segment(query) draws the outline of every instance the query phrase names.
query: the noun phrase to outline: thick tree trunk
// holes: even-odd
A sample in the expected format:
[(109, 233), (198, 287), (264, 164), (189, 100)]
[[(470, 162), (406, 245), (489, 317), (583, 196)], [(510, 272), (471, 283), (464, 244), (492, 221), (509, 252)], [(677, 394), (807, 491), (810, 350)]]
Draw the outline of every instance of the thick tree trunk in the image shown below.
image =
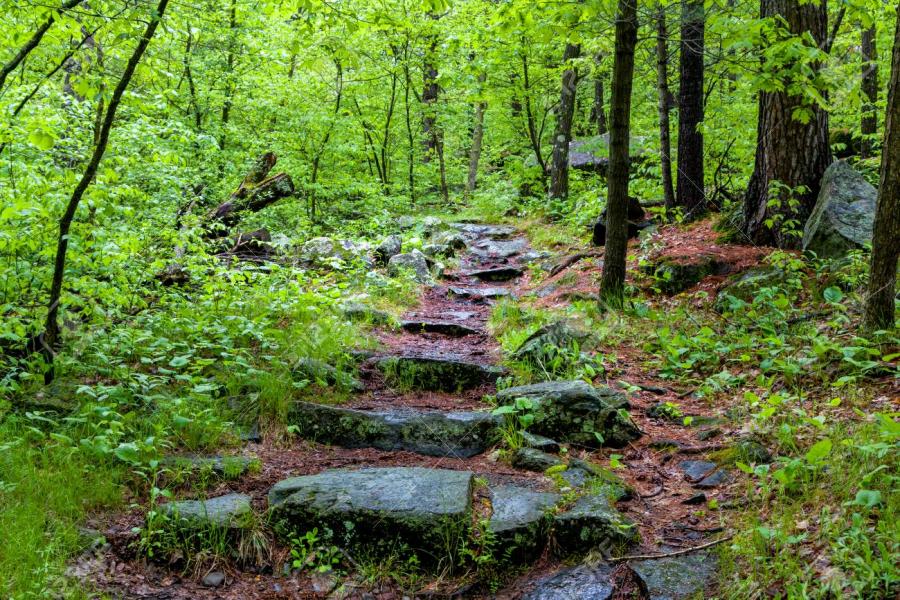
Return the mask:
[(574, 44), (567, 44), (563, 56), (563, 61), (566, 65), (562, 78), (560, 102), (558, 108), (556, 129), (554, 134), (551, 167), (551, 179), (549, 192), (550, 198), (563, 199), (568, 197), (568, 166), (569, 144), (572, 137), (571, 133), (574, 114), (576, 93), (578, 77), (577, 69), (568, 63), (580, 55), (580, 45)]
[(658, 109), (660, 144), (660, 161), (664, 200), (666, 210), (672, 210), (675, 205), (675, 194), (673, 185), (671, 155), (670, 124), (669, 116), (672, 103), (672, 97), (668, 83), (668, 36), (665, 10), (660, 4), (657, 14), (657, 75)]
[(608, 131), (608, 126), (605, 108), (605, 88), (603, 78), (598, 74), (594, 82), (594, 100), (591, 113), (591, 122), (597, 124), (597, 135), (605, 135)]
[[(798, 247), (803, 225), (816, 201), (822, 175), (832, 159), (829, 143), (827, 113), (817, 105), (810, 105), (801, 97), (784, 92), (760, 92), (755, 165), (744, 200), (744, 232), (751, 243), (786, 248)], [(801, 4), (793, 0), (761, 0), (762, 18), (780, 17), (785, 20), (791, 33), (798, 36), (808, 32), (820, 47), (827, 43), (827, 16), (824, 2)], [(805, 109), (811, 113), (808, 122), (804, 123), (794, 118), (795, 110)], [(785, 89), (791, 88), (790, 76), (786, 74)]]
[(67, 205), (66, 209), (59, 222), (59, 233), (51, 287), (48, 302), (48, 311), (42, 341), (42, 351), (49, 368), (44, 378), (48, 384), (53, 378), (52, 362), (59, 339), (59, 325), (58, 318), (69, 237), (69, 231), (80, 201), (95, 175), (105, 151), (118, 107), (137, 66), (148, 46), (167, 7), (169, 0), (160, 0), (141, 38), (138, 42), (112, 95), (102, 125), (99, 138), (89, 162)]
[[(439, 97), (438, 70), (434, 63), (437, 46), (437, 40), (433, 32), (429, 37), (428, 46), (425, 53), (425, 61), (423, 65), (423, 71), (424, 85), (421, 100), (423, 107), (423, 131), (425, 135), (424, 144), (425, 151), (424, 162), (429, 162), (438, 151), (439, 137), (437, 130), (436, 104)], [(433, 19), (438, 18), (433, 15), (428, 15)]]
[(0, 68), (0, 90), (3, 89), (5, 82), (8, 77), (27, 57), (39, 44), (43, 37), (56, 20), (57, 12), (62, 12), (74, 8), (85, 0), (67, 0), (62, 3), (59, 9), (48, 17), (10, 60)]
[(685, 217), (696, 218), (706, 209), (704, 176), (703, 136), (699, 130), (704, 118), (704, 45), (705, 16), (703, 0), (682, 0), (679, 105), (678, 168), (676, 188), (676, 202), (684, 211)]
[[(465, 193), (468, 198), (476, 188), (477, 176), (481, 153), (484, 129), (484, 115), (487, 105), (485, 101), (479, 99), (475, 105), (475, 111), (472, 135), (472, 142), (469, 154), (469, 162)], [(479, 87), (479, 94), (483, 92), (482, 88), (486, 79), (486, 74), (482, 73), (478, 75)]]
[(895, 325), (896, 274), (900, 255), (900, 4), (897, 8), (898, 18), (895, 32), (882, 153), (881, 171), (875, 220), (868, 290), (865, 307), (864, 325), (869, 330), (892, 330)]
[(240, 185), (226, 202), (221, 204), (207, 214), (209, 237), (220, 237), (227, 234), (226, 229), (236, 224), (244, 211), (257, 212), (277, 201), (294, 193), (294, 185), (289, 175), (282, 173), (269, 177), (267, 176), (278, 160), (274, 153), (267, 152), (257, 160)]
[(603, 303), (609, 306), (616, 307), (623, 305), (627, 247), (627, 221), (631, 100), (633, 82), (635, 50), (637, 39), (637, 0), (619, 0), (615, 30), (615, 56), (613, 69), (610, 122), (610, 160), (608, 182), (607, 221), (607, 237), (600, 293)]
[(877, 133), (877, 116), (876, 105), (878, 97), (878, 68), (876, 48), (876, 28), (874, 24), (872, 26), (863, 30), (861, 36), (862, 79), (861, 88), (863, 99), (861, 110), (861, 129), (862, 141), (861, 154), (865, 158), (873, 156), (874, 141)]

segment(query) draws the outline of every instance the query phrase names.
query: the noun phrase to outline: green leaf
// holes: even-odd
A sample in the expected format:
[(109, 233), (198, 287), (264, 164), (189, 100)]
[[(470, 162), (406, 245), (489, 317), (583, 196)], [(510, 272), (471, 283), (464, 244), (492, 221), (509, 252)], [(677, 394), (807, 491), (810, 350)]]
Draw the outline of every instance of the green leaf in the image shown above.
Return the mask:
[(832, 304), (837, 304), (842, 300), (844, 296), (842, 291), (836, 287), (832, 286), (825, 289), (823, 293), (824, 299), (828, 302)]
[(826, 439), (820, 441), (813, 445), (806, 454), (805, 457), (806, 462), (810, 464), (816, 464), (829, 454), (832, 449), (832, 441), (826, 438)]
[(53, 137), (42, 130), (35, 130), (30, 133), (28, 137), (31, 144), (44, 151), (50, 150), (55, 145), (55, 140)]
[(882, 500), (881, 492), (876, 490), (870, 490), (862, 489), (858, 491), (852, 504), (871, 509), (880, 504), (881, 504)]

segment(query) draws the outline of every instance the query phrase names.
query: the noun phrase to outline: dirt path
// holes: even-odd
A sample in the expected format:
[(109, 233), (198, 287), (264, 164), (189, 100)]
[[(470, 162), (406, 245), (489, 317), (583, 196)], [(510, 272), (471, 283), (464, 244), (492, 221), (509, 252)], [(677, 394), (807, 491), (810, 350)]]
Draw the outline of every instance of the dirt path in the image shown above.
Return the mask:
[[(467, 244), (456, 269), (445, 273), (436, 285), (426, 288), (416, 309), (404, 315), (399, 330), (380, 329), (375, 333), (381, 348), (360, 366), (360, 378), (366, 387), (340, 406), (367, 413), (413, 410), (442, 413), (490, 409), (482, 398), (496, 390), (490, 381), (451, 391), (430, 390), (398, 391), (379, 366), (382, 359), (396, 357), (429, 358), (487, 367), (501, 363), (499, 346), (486, 326), (496, 298), (520, 296), (531, 287), (526, 263), (532, 258), (526, 238), (510, 227), (471, 225), (457, 225)], [(723, 476), (722, 483), (698, 489), (698, 481), (715, 470), (698, 463), (691, 479), (685, 474), (684, 460), (701, 461), (703, 444), (716, 445), (696, 439), (699, 430), (714, 436), (726, 435), (713, 420), (703, 429), (675, 426), (668, 420), (647, 416), (647, 410), (662, 401), (676, 401), (699, 420), (710, 416), (708, 407), (696, 405), (638, 371), (639, 357), (620, 356), (625, 380), (642, 383), (646, 388), (631, 395), (631, 415), (643, 433), (640, 439), (621, 450), (586, 451), (572, 446), (571, 455), (607, 465), (610, 453), (618, 453), (625, 468), (616, 471), (635, 491), (617, 506), (636, 523), (641, 535), (640, 553), (698, 545), (722, 529), (716, 516), (702, 509), (709, 497), (725, 502), (731, 474)], [(70, 572), (120, 597), (137, 598), (404, 598), (404, 592), (391, 585), (379, 587), (352, 577), (336, 592), (336, 579), (297, 573), (292, 576), (213, 563), (203, 571), (181, 575), (178, 569), (137, 559), (132, 544), (137, 540), (132, 528), (141, 526), (144, 509), (136, 509), (101, 525), (110, 545), (78, 559)], [(272, 485), (288, 477), (320, 473), (333, 468), (416, 466), (473, 472), (492, 486), (510, 484), (543, 491), (553, 487), (545, 475), (513, 468), (489, 450), (468, 457), (430, 456), (417, 452), (366, 447), (350, 448), (297, 439), (288, 445), (270, 439), (245, 445), (244, 455), (259, 457), (262, 469), (233, 481), (221, 482), (206, 491), (208, 498), (234, 492), (248, 494), (260, 515), (267, 509), (266, 497)], [(416, 597), (521, 597), (562, 569), (559, 559), (546, 551), (495, 596), (468, 589), (468, 580), (439, 579), (426, 586)], [(213, 588), (200, 583), (207, 572), (223, 571), (225, 585)], [(290, 563), (289, 551), (275, 544), (270, 564)], [(623, 585), (629, 576), (615, 575)], [(595, 383), (613, 385), (615, 381)]]

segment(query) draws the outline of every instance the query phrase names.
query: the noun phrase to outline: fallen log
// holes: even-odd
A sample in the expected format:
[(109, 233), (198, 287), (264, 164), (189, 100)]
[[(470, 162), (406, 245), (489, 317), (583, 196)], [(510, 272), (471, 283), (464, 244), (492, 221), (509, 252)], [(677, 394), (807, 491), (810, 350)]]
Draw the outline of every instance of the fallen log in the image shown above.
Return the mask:
[(293, 182), (288, 174), (283, 172), (267, 178), (269, 172), (277, 162), (277, 158), (273, 152), (267, 152), (258, 159), (235, 192), (232, 193), (229, 199), (212, 210), (207, 214), (209, 237), (222, 237), (227, 234), (227, 229), (232, 227), (240, 221), (243, 211), (256, 212), (265, 208), (283, 198), (291, 196), (295, 190)]

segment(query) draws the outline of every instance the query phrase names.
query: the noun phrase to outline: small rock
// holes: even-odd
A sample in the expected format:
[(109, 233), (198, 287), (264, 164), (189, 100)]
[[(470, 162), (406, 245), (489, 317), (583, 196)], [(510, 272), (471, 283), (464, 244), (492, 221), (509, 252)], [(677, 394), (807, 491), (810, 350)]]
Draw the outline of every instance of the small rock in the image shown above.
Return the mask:
[(451, 295), (461, 298), (477, 300), (501, 298), (502, 297), (515, 297), (509, 289), (498, 287), (473, 288), (452, 286), (447, 289)]
[(499, 281), (508, 281), (522, 276), (524, 273), (522, 269), (518, 267), (495, 267), (492, 268), (477, 270), (467, 273), (467, 276), (474, 277), (482, 281), (498, 282)]
[(558, 453), (560, 450), (560, 446), (558, 442), (549, 438), (525, 431), (521, 434), (524, 445), (529, 448), (533, 448), (548, 453)]
[(565, 464), (559, 457), (531, 448), (518, 448), (514, 454), (511, 463), (514, 467), (525, 470), (537, 472), (542, 472), (554, 466)]
[(415, 389), (429, 391), (437, 391), (456, 392), (474, 388), (487, 383), (494, 383), (498, 377), (505, 373), (504, 368), (464, 360), (439, 356), (410, 356), (384, 357), (375, 364), (388, 378), (392, 384), (404, 389)]
[(542, 579), (538, 581), (534, 590), (524, 595), (522, 600), (611, 600), (615, 588), (611, 578), (613, 568), (608, 565), (602, 563), (596, 566), (584, 565), (565, 569)]
[(525, 339), (519, 347), (513, 352), (512, 357), (516, 360), (525, 360), (533, 362), (539, 361), (545, 357), (547, 345), (559, 348), (570, 348), (574, 345), (580, 346), (591, 336), (587, 333), (575, 328), (566, 321), (557, 321), (541, 327)]
[(707, 500), (707, 496), (702, 492), (694, 495), (682, 501), (682, 504), (689, 505), (694, 505), (705, 504)]
[(412, 252), (404, 254), (398, 254), (390, 258), (388, 262), (388, 274), (395, 277), (404, 271), (412, 271), (416, 280), (420, 283), (431, 283), (432, 280), (431, 275), (425, 255), (415, 248)]
[(706, 441), (713, 438), (717, 437), (722, 434), (722, 430), (716, 427), (711, 428), (703, 429), (697, 432), (696, 436), (698, 440), (702, 441)]
[(679, 468), (685, 475), (688, 480), (694, 482), (701, 480), (717, 468), (716, 463), (707, 461), (691, 460), (679, 462)]
[(637, 527), (610, 505), (610, 501), (604, 493), (590, 493), (579, 498), (571, 508), (554, 516), (554, 533), (560, 549), (567, 553), (578, 551), (584, 551), (596, 548), (608, 553), (613, 547), (632, 542), (637, 539)]
[(200, 526), (200, 527), (209, 526), (237, 529), (245, 527), (252, 511), (250, 501), (250, 497), (244, 494), (229, 494), (207, 500), (191, 500), (170, 502), (161, 506), (161, 511), (168, 516), (174, 518), (181, 524), (185, 524), (191, 527)]
[(454, 337), (460, 337), (479, 334), (479, 331), (470, 327), (458, 323), (443, 321), (432, 321), (406, 320), (400, 322), (401, 328), (412, 333), (419, 333), (423, 332), (430, 333), (436, 333)]
[(393, 317), (388, 313), (359, 302), (346, 302), (338, 306), (339, 310), (348, 320), (356, 322), (364, 322), (376, 325), (392, 325), (394, 321)]
[(214, 588), (222, 586), (225, 582), (226, 577), (224, 572), (218, 571), (214, 571), (207, 574), (202, 580), (202, 584), (207, 587), (211, 587)]
[(727, 471), (723, 469), (718, 469), (695, 484), (696, 488), (706, 489), (720, 486), (730, 482), (731, 478)]
[(767, 448), (758, 442), (750, 439), (745, 439), (737, 442), (734, 446), (734, 451), (737, 458), (743, 462), (750, 464), (767, 464), (771, 463), (773, 459), (772, 455)]
[(386, 265), (392, 257), (401, 253), (402, 251), (402, 239), (397, 235), (390, 235), (379, 243), (374, 252), (377, 264)]
[(492, 515), (488, 524), (488, 530), (494, 534), (507, 557), (516, 561), (533, 557), (541, 548), (545, 540), (550, 516), (548, 511), (554, 507), (561, 497), (553, 493), (536, 492), (526, 488), (515, 486), (500, 486), (492, 490)]
[[(718, 562), (715, 553), (697, 552), (683, 555), (628, 563), (646, 585), (650, 598), (654, 600), (686, 600), (705, 596), (704, 592), (715, 580), (718, 567)], [(664, 553), (673, 549), (664, 547), (659, 550)]]

